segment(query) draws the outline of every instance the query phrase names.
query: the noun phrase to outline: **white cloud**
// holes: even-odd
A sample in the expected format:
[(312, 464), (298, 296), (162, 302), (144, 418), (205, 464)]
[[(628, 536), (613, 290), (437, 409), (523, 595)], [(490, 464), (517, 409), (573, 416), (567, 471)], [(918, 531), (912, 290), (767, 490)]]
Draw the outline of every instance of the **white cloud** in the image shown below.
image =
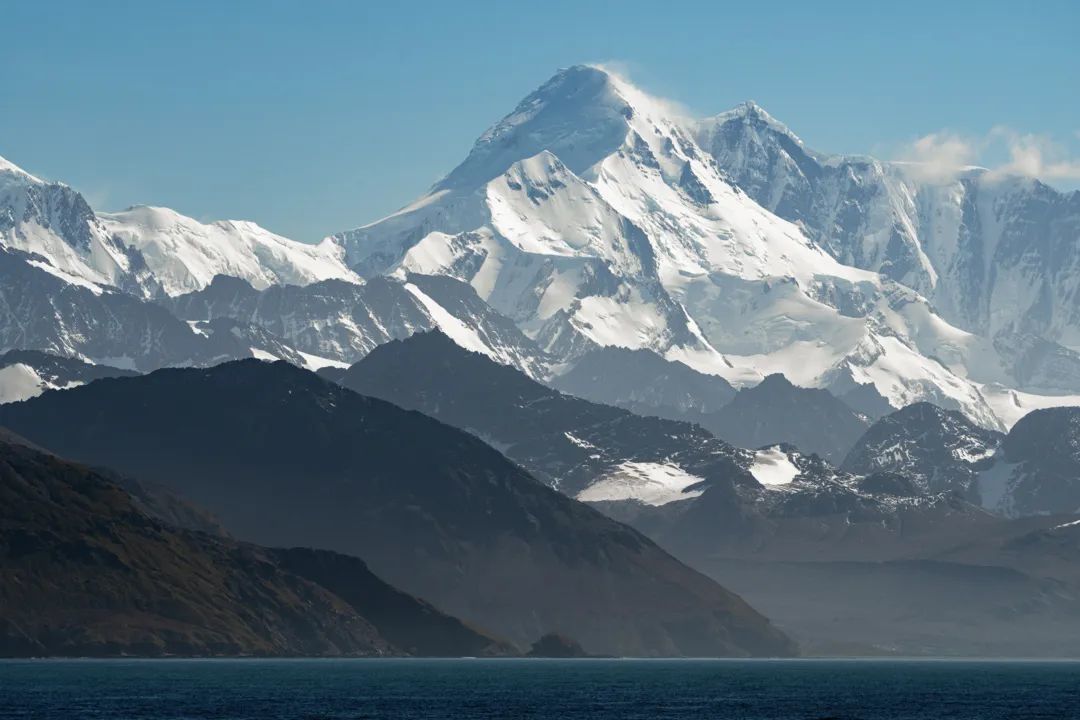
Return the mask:
[(1000, 138), (1006, 145), (1011, 160), (991, 170), (994, 174), (1003, 176), (1012, 174), (1049, 180), (1067, 180), (1080, 179), (1080, 160), (1069, 157), (1066, 149), (1045, 136), (1030, 134), (1021, 134), (1009, 128), (999, 127), (991, 131), (991, 135)]
[[(979, 164), (987, 167), (992, 177), (1004, 177), (1010, 175), (1038, 178), (1047, 181), (1080, 179), (1080, 159), (1072, 158), (1066, 148), (1047, 136), (1020, 132), (1004, 126), (997, 126), (981, 138), (963, 136), (943, 131), (926, 135), (908, 144), (897, 154), (896, 159), (909, 164), (908, 171), (917, 178), (933, 182), (945, 182), (954, 178), (965, 168)], [(1007, 156), (1008, 160), (994, 164), (980, 163), (980, 159), (995, 156)]]
[(903, 162), (909, 163), (908, 171), (919, 179), (932, 182), (943, 182), (952, 179), (962, 170), (975, 162), (978, 151), (975, 143), (958, 135), (945, 132), (927, 134), (914, 141), (904, 148), (897, 159)]

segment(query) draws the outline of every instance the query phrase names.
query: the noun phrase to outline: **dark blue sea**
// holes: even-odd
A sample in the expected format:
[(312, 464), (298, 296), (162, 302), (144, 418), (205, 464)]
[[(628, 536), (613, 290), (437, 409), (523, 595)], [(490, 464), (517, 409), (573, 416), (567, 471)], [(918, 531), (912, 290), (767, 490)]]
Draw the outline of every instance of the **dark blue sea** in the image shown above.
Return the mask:
[(1080, 718), (1080, 662), (837, 660), (752, 661), (640, 660), (397, 660), (166, 660), (0, 661), (0, 718), (198, 719), (463, 718), (626, 718), (911, 719)]

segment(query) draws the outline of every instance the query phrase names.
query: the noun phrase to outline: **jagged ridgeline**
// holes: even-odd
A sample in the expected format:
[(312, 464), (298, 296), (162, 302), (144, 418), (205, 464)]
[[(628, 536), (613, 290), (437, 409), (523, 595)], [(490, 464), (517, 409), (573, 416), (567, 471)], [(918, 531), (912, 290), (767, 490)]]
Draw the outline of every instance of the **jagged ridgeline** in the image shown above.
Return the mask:
[[(603, 67), (576, 66), (559, 72), (481, 136), (464, 161), (413, 203), (386, 218), (306, 246), (245, 222), (200, 223), (164, 208), (137, 207), (118, 213), (96, 213), (74, 189), (0, 163), (0, 274), (12, 301), (0, 333), (0, 349), (38, 349), (143, 371), (166, 365), (206, 365), (237, 357), (277, 357), (312, 368), (354, 363), (381, 342), (438, 327), (462, 345), (513, 365), (537, 379), (552, 380), (605, 347), (643, 350), (743, 389), (779, 372), (797, 387), (827, 389), (869, 420), (921, 400), (959, 411), (984, 428), (1004, 431), (1030, 409), (1073, 402), (1080, 391), (1079, 317), (1072, 299), (1078, 274), (1079, 193), (1060, 193), (1032, 179), (1000, 176), (972, 167), (950, 177), (932, 176), (913, 164), (819, 154), (753, 102), (707, 119), (687, 118)], [(601, 399), (633, 405), (688, 406), (684, 390), (668, 380), (671, 397), (634, 397), (635, 388), (610, 379)], [(842, 457), (837, 438), (818, 438), (819, 450)], [(197, 324), (224, 318), (235, 324), (224, 327)], [(702, 385), (676, 369), (679, 382)]]

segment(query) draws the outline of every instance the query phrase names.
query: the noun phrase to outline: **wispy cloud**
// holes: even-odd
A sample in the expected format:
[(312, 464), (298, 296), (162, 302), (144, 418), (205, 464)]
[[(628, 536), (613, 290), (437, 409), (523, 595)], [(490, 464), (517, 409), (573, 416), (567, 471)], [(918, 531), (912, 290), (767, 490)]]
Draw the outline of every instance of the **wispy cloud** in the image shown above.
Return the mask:
[(945, 132), (927, 134), (914, 141), (904, 148), (896, 159), (910, 163), (909, 172), (919, 179), (934, 182), (942, 182), (950, 180), (966, 167), (975, 163), (979, 151), (975, 143), (958, 135)]
[(1013, 174), (1040, 178), (1046, 180), (1071, 180), (1080, 179), (1080, 159), (1071, 158), (1067, 150), (1046, 136), (1031, 134), (1022, 134), (1006, 127), (998, 127), (991, 131), (991, 135), (998, 137), (1006, 144), (1010, 158), (1008, 162), (992, 170), (996, 174), (1002, 175)]
[[(981, 137), (964, 136), (943, 131), (923, 136), (906, 145), (896, 155), (894, 159), (910, 163), (909, 172), (920, 179), (943, 182), (953, 178), (964, 169), (973, 165), (980, 165), (988, 169), (992, 177), (1015, 175), (1037, 178), (1048, 181), (1067, 181), (1080, 180), (1080, 160), (1071, 156), (1067, 148), (1045, 135), (1022, 133), (1005, 126), (997, 126)], [(1007, 156), (1007, 160), (989, 163), (982, 160), (994, 156), (1000, 157)]]

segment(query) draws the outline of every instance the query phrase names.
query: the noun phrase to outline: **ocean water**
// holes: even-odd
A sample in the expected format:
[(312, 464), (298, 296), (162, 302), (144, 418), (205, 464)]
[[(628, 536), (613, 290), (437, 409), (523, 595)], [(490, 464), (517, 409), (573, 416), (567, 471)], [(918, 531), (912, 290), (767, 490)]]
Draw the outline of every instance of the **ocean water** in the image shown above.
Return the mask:
[(1080, 662), (835, 660), (754, 661), (704, 660), (379, 660), (78, 660), (0, 661), (0, 718), (190, 719), (473, 718), (575, 718), (800, 719), (841, 718), (850, 720), (913, 719), (1080, 718)]

